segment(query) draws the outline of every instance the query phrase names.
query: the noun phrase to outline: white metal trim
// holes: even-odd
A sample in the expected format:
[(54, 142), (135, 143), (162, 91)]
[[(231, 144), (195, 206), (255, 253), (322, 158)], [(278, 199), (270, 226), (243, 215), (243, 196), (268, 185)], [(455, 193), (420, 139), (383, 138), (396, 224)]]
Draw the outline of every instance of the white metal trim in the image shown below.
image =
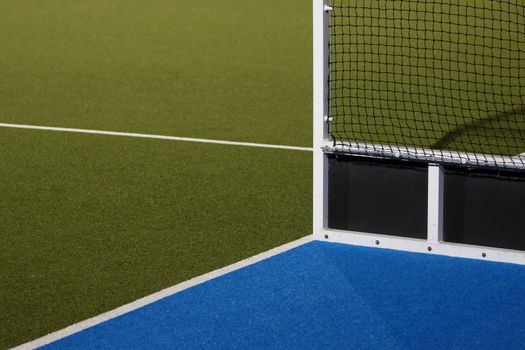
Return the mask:
[(324, 229), (321, 240), (315, 237), (313, 239), (331, 242), (349, 244), (359, 246), (384, 248), (389, 249), (412, 252), (457, 257), (518, 264), (525, 265), (525, 252), (505, 249), (484, 247), (471, 245), (442, 242), (429, 242), (425, 240), (358, 232)]
[(428, 241), (434, 243), (441, 242), (443, 239), (443, 215), (444, 183), (444, 177), (442, 168), (438, 165), (432, 164), (428, 166), (428, 211), (427, 215), (428, 225), (427, 227)]

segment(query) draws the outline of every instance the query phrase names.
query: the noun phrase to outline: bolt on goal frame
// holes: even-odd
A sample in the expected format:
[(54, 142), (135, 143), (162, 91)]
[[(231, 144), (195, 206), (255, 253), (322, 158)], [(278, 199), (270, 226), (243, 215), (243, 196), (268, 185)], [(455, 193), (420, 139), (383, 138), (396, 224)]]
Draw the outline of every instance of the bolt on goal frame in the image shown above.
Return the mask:
[[(335, 0), (313, 0), (313, 237), (317, 240), (432, 254), (525, 264), (525, 226), (519, 213), (525, 214), (525, 104), (525, 13), (525, 5), (520, 1), (496, 8), (490, 20), (494, 27), (488, 30), (461, 13), (461, 6), (439, 7), (431, 2), (417, 5), (417, 1), (397, 2), (378, 2)], [(474, 44), (461, 47), (461, 32), (470, 33)], [(482, 0), (479, 11), (466, 4), (474, 17), (487, 12)], [(370, 106), (353, 106), (359, 98), (371, 98)], [(407, 28), (386, 28), (387, 24), (399, 24), (405, 15)], [(436, 116), (427, 108), (436, 106)], [(396, 140), (409, 141), (401, 146)], [(485, 90), (484, 95), (472, 89)], [(493, 109), (502, 109), (501, 113), (494, 113)], [(382, 3), (376, 8), (370, 3)], [(389, 82), (400, 78), (401, 83)], [(402, 117), (394, 119), (397, 111)], [(354, 83), (343, 82), (354, 79)]]

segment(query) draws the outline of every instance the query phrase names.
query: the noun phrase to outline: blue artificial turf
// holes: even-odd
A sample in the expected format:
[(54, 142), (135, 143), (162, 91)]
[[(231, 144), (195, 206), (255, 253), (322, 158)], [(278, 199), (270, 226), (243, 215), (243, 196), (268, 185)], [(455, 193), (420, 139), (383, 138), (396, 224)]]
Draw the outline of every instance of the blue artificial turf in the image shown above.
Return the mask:
[(524, 349), (525, 342), (525, 266), (514, 265), (318, 242), (312, 242), (256, 264), (202, 284), (48, 345), (49, 349), (146, 348), (173, 349), (222, 348), (243, 349), (266, 348), (298, 349)]

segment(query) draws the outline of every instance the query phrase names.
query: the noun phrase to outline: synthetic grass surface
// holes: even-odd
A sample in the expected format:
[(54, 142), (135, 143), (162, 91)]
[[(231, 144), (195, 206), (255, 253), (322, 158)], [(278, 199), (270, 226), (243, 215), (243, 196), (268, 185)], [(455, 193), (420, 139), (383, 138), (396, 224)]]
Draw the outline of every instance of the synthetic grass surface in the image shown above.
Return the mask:
[[(311, 155), (306, 153), (67, 134), (0, 130), (0, 200), (2, 252), (0, 302), (0, 348), (16, 345), (211, 270), (310, 233), (311, 193)], [(0, 2), (0, 122), (70, 127), (307, 146), (311, 144), (311, 6), (299, 0), (254, 2), (242, 0), (188, 2), (177, 0), (144, 1), (90, 0), (79, 2), (22, 0)]]
[(311, 153), (102, 136), (8, 129), (0, 129), (0, 194), (0, 239), (2, 243), (0, 271), (0, 348), (11, 347), (111, 309), (180, 282), (311, 233)]
[(159, 134), (305, 146), (311, 145), (311, 4), (300, 0), (269, 0), (257, 2), (246, 0), (215, 1), (149, 0), (93, 0), (79, 1), (57, 0), (0, 1), (0, 122), (6, 122)]
[(454, 349), (522, 349), (525, 341), (525, 300), (525, 267), (515, 265), (336, 244), (312, 242), (164, 299), (51, 344), (47, 349), (317, 349), (383, 349), (387, 350)]

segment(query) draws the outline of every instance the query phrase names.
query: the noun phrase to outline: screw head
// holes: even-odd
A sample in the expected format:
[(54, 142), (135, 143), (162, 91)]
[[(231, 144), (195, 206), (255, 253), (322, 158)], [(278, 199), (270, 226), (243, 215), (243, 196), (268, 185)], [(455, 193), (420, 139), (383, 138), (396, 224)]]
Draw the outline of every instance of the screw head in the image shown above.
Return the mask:
[(427, 249), (429, 252), (432, 251), (432, 247), (428, 246)]
[(380, 243), (379, 239), (378, 241), (377, 239), (375, 242), (376, 245), (379, 245)]
[(328, 239), (329, 236), (326, 234), (324, 236), (325, 239)]

